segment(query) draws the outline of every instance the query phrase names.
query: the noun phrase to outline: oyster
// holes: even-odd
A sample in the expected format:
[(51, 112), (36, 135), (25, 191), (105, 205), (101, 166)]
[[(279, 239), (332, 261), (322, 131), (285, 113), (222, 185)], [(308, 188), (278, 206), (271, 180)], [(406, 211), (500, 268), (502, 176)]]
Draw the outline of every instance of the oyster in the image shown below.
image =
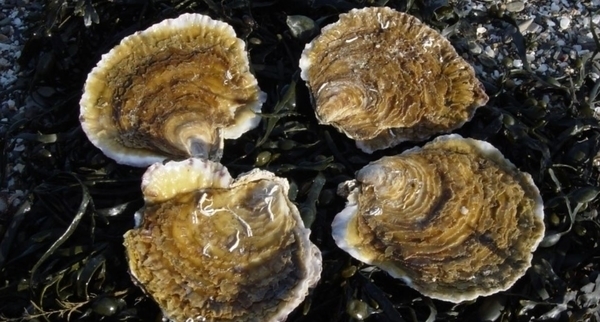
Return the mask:
[(368, 153), (396, 145), (403, 141), (417, 141), (426, 139), (435, 134), (450, 132), (471, 119), (478, 107), (484, 105), (488, 99), (471, 66), (458, 55), (450, 43), (436, 31), (426, 26), (416, 18), (386, 7), (371, 7), (352, 10), (348, 13), (340, 15), (339, 21), (323, 28), (320, 35), (305, 47), (300, 60), (301, 76), (310, 88), (317, 117), (322, 124), (330, 124), (356, 141), (358, 147)]
[(282, 321), (303, 299), (320, 278), (321, 256), (319, 249), (309, 241), (310, 230), (305, 228), (297, 209), (287, 197), (289, 186), (287, 181), (263, 170), (254, 170), (233, 180), (225, 167), (217, 163), (195, 159), (183, 161), (152, 165), (143, 176), (142, 189), (146, 204), (139, 214), (143, 217), (141, 226), (127, 232), (124, 240), (132, 276), (159, 304), (167, 318), (176, 321)]
[(107, 54), (103, 55), (101, 60), (88, 76), (80, 103), (80, 119), (83, 129), (92, 143), (102, 150), (105, 154), (120, 163), (141, 167), (170, 158), (185, 158), (192, 156), (220, 160), (224, 138), (236, 138), (258, 125), (260, 118), (256, 113), (260, 111), (266, 95), (259, 90), (256, 79), (249, 71), (249, 65), (244, 42), (237, 38), (233, 28), (225, 23), (200, 14), (184, 14), (175, 19), (168, 19), (125, 38)]
[(378, 266), (393, 276), (402, 279), (411, 287), (430, 297), (456, 303), (492, 294), (510, 288), (531, 265), (532, 254), (544, 236), (543, 204), (539, 191), (529, 175), (521, 172), (496, 149), (487, 142), (463, 138), (458, 135), (445, 135), (420, 148), (414, 148), (396, 156), (385, 157), (369, 164), (359, 171), (356, 179), (339, 185), (340, 192), (349, 192), (347, 206), (333, 221), (333, 236), (338, 246), (358, 260)]

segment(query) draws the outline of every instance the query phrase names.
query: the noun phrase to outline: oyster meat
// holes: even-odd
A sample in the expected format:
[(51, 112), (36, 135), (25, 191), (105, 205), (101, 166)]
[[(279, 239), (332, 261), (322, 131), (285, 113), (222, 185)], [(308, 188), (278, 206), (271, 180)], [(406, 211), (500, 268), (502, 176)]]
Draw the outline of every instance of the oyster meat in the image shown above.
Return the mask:
[(323, 28), (320, 35), (307, 45), (300, 60), (301, 75), (310, 89), (317, 118), (324, 124), (330, 124), (356, 141), (358, 147), (368, 153), (393, 146), (403, 141), (419, 141), (440, 133), (446, 133), (460, 127), (472, 118), (477, 108), (485, 104), (488, 98), (472, 67), (461, 57), (444, 37), (412, 16), (386, 7), (370, 7), (362, 9), (355, 9), (340, 16), (339, 21)]
[(192, 156), (220, 160), (224, 138), (237, 138), (260, 122), (260, 117), (255, 113), (260, 111), (266, 95), (260, 91), (255, 78), (249, 71), (249, 64), (244, 42), (237, 37), (232, 27), (225, 23), (200, 14), (184, 14), (175, 19), (168, 19), (123, 39), (119, 44), (106, 54), (88, 76), (80, 103), (80, 119), (83, 129), (92, 143), (102, 150), (105, 154), (120, 163), (143, 167), (168, 158), (182, 159)]
[(287, 181), (267, 171), (254, 170), (233, 180), (225, 167), (218, 163), (196, 159), (189, 160), (152, 165), (144, 175), (142, 185), (146, 205), (139, 213), (142, 217), (142, 225), (125, 233), (124, 240), (132, 276), (160, 306), (167, 318), (176, 321), (283, 321), (290, 312), (302, 302), (308, 291), (320, 279), (321, 255), (319, 249), (309, 241), (310, 230), (305, 228), (297, 209), (287, 197), (289, 186)]
[(396, 156), (384, 157), (367, 165), (357, 173), (356, 179), (339, 185), (340, 192), (349, 192), (346, 208), (336, 216), (333, 222), (333, 236), (338, 246), (358, 260), (378, 266), (393, 276), (402, 279), (411, 287), (430, 297), (456, 303), (495, 293), (509, 288), (522, 276), (531, 264), (532, 254), (544, 236), (543, 203), (539, 192), (530, 175), (521, 172), (496, 149), (487, 142), (463, 138), (458, 135), (447, 135), (438, 138), (421, 148), (414, 148)]

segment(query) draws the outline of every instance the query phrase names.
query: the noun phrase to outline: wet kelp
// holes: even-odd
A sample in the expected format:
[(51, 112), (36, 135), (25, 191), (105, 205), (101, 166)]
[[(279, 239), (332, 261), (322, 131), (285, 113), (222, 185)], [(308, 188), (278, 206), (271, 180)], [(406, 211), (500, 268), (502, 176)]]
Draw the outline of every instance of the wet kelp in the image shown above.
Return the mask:
[[(11, 116), (12, 125), (2, 138), (2, 179), (15, 139), (22, 139), (27, 145), (21, 155), (29, 194), (20, 207), (0, 216), (0, 319), (62, 320), (67, 319), (149, 321), (161, 316), (159, 308), (130, 281), (121, 236), (134, 225), (133, 213), (143, 205), (140, 187), (141, 170), (115, 164), (87, 141), (78, 123), (79, 100), (85, 77), (98, 60), (125, 36), (159, 21), (187, 12), (200, 12), (233, 25), (239, 37), (247, 42), (252, 67), (261, 87), (270, 97), (264, 105), (260, 127), (227, 144), (223, 162), (234, 176), (258, 166), (290, 180), (290, 197), (298, 206), (306, 225), (312, 228), (312, 240), (323, 252), (324, 265), (321, 281), (288, 321), (434, 321), (473, 321), (497, 318), (502, 321), (599, 319), (600, 281), (600, 224), (598, 218), (600, 127), (593, 110), (600, 86), (589, 73), (598, 66), (598, 52), (572, 60), (575, 73), (567, 78), (541, 74), (528, 67), (525, 52), (533, 40), (522, 35), (510, 14), (498, 8), (459, 18), (448, 1), (276, 1), (211, 0), (197, 1), (139, 1), (53, 0), (47, 4), (22, 53), (20, 62), (29, 72), (23, 86), (28, 88), (28, 111)], [(426, 298), (374, 267), (358, 263), (334, 245), (330, 227), (332, 219), (344, 206), (344, 200), (336, 195), (337, 184), (353, 178), (356, 170), (385, 155), (395, 155), (415, 145), (408, 143), (369, 156), (356, 149), (353, 142), (330, 127), (317, 125), (305, 85), (299, 78), (298, 60), (305, 44), (316, 34), (319, 27), (336, 20), (338, 14), (354, 8), (383, 4), (412, 14), (445, 33), (460, 53), (487, 75), (498, 69), (502, 78), (481, 77), (491, 101), (477, 112), (472, 120), (455, 133), (490, 142), (522, 170), (531, 174), (542, 193), (545, 204), (547, 234), (526, 276), (508, 291), (475, 301), (456, 305)], [(475, 36), (474, 28), (481, 22), (504, 26), (513, 59), (522, 59), (525, 68), (515, 70), (508, 61), (486, 61), (465, 50), (467, 41)]]

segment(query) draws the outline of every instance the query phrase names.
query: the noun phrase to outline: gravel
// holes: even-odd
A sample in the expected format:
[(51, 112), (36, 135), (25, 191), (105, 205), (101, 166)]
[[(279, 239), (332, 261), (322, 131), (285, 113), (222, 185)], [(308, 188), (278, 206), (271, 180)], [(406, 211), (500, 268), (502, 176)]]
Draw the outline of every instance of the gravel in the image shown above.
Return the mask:
[[(12, 1), (8, 0), (0, 4), (0, 133), (4, 136), (11, 124), (12, 118), (17, 114), (24, 111), (20, 103), (23, 95), (23, 90), (18, 88), (18, 78), (25, 76), (17, 61), (26, 40), (27, 19), (34, 10), (41, 10), (41, 5), (31, 3), (27, 0)], [(20, 177), (24, 165), (18, 155), (25, 149), (20, 139), (13, 140), (5, 143), (9, 149), (5, 152), (10, 156), (6, 166), (6, 179), (0, 186), (0, 213), (4, 213), (19, 206), (25, 193)]]

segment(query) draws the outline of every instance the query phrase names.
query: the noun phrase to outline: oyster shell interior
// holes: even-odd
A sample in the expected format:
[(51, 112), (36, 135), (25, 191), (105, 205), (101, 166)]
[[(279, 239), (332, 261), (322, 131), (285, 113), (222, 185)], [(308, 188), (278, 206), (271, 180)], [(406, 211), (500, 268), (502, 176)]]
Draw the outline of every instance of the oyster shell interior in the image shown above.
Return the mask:
[(317, 117), (322, 124), (330, 124), (356, 141), (359, 148), (368, 153), (396, 145), (405, 140), (417, 141), (426, 139), (435, 134), (446, 133), (458, 128), (473, 117), (476, 108), (485, 104), (489, 100), (471, 66), (457, 54), (452, 45), (441, 35), (412, 16), (384, 7), (360, 8), (340, 15), (339, 21), (323, 28), (320, 35), (307, 45), (300, 60), (301, 76), (310, 88)]
[(265, 94), (259, 90), (256, 79), (249, 71), (249, 64), (243, 40), (237, 38), (233, 28), (227, 24), (200, 14), (184, 14), (175, 19), (168, 19), (125, 38), (107, 54), (103, 55), (101, 60), (88, 76), (80, 103), (80, 119), (83, 129), (92, 143), (117, 162), (137, 166), (146, 166), (168, 158), (181, 159), (191, 156), (220, 160), (224, 138), (236, 138), (259, 123), (260, 117), (256, 115), (265, 99)]
[(528, 174), (520, 172), (492, 146), (486, 142), (463, 138), (457, 135), (447, 135), (439, 138), (421, 148), (416, 148), (395, 156), (385, 157), (369, 164), (358, 172), (356, 179), (341, 185), (340, 190), (350, 190), (347, 207), (333, 220), (333, 236), (338, 246), (359, 260), (379, 266), (393, 276), (403, 279), (408, 285), (430, 297), (453, 302), (461, 302), (507, 289), (522, 276), (531, 264), (532, 254), (544, 236), (543, 206), (539, 191)]
[(132, 276), (158, 303), (168, 318), (179, 322), (188, 319), (214, 321), (281, 321), (303, 300), (309, 290), (319, 279), (321, 270), (321, 253), (309, 240), (310, 231), (304, 227), (297, 209), (287, 197), (289, 187), (287, 181), (265, 171), (255, 170), (233, 180), (221, 164), (191, 158), (185, 161), (152, 165), (144, 176), (142, 187), (146, 202), (141, 226), (125, 233), (125, 243)]

